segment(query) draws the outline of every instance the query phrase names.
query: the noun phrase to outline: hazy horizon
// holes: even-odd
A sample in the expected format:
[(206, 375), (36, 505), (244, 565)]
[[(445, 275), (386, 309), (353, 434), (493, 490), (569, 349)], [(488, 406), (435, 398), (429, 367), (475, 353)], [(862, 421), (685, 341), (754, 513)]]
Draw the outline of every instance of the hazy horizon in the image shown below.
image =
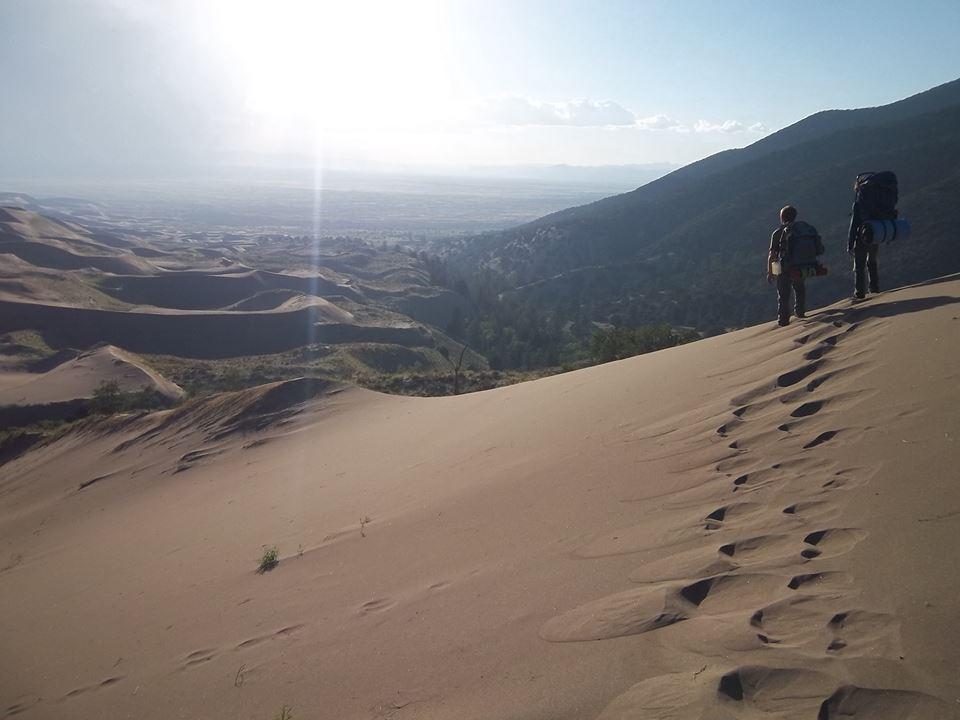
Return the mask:
[[(905, 17), (894, 1), (811, 7), (797, 13), (783, 3), (721, 7), (708, 2), (609, 2), (598, 8), (579, 1), (516, 4), (419, 1), (401, 4), (279, 1), (268, 6), (248, 1), (10, 0), (0, 7), (0, 63), (5, 68), (4, 97), (15, 111), (0, 121), (4, 177), (170, 177), (243, 167), (306, 167), (378, 172), (418, 166), (452, 176), (476, 167), (569, 166), (683, 165), (722, 150), (744, 146), (821, 109), (882, 105), (954, 79), (960, 56), (951, 29), (960, 24), (960, 5), (931, 2), (915, 5)], [(816, 53), (784, 54), (770, 49), (771, 31), (786, 26), (816, 41)], [(850, 39), (855, 34), (899, 51), (871, 56), (870, 75), (884, 82), (865, 82)]]

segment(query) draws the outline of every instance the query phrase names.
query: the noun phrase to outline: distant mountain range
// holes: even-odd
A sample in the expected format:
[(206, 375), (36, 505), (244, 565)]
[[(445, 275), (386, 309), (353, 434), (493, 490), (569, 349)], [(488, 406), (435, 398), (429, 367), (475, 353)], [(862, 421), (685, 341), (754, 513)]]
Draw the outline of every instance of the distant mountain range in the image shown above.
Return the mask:
[(911, 220), (915, 234), (907, 241), (881, 250), (881, 283), (888, 288), (960, 270), (960, 244), (952, 218), (960, 187), (960, 83), (959, 79), (886, 106), (853, 110), (828, 110), (813, 115), (742, 149), (725, 151), (682, 168), (633, 191), (551, 214), (513, 229), (458, 239), (442, 248), (450, 264), (464, 272), (486, 267), (501, 274), (525, 301), (567, 314), (587, 312), (594, 321), (618, 320), (628, 324), (665, 321), (711, 331), (762, 321), (773, 316), (773, 292), (764, 282), (765, 258), (771, 231), (776, 227), (778, 209), (788, 203), (798, 206), (801, 217), (817, 226), (827, 245), (830, 277), (809, 282), (811, 305), (829, 303), (853, 291), (845, 245), (855, 175), (866, 170), (892, 169), (900, 176), (900, 215)]
[(676, 164), (666, 163), (651, 163), (645, 164), (601, 165), (593, 166), (562, 164), (528, 164), (501, 166), (476, 166), (459, 169), (420, 169), (420, 174), (445, 175), (453, 177), (484, 178), (515, 181), (519, 180), (566, 184), (581, 186), (636, 187), (655, 180), (680, 167)]

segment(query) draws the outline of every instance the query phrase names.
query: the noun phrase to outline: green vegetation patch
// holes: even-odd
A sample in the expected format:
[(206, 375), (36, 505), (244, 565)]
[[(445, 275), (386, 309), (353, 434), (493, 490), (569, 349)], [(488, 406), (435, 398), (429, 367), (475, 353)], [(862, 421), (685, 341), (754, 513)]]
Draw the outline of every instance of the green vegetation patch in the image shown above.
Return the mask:
[(41, 333), (35, 330), (18, 330), (7, 333), (0, 337), (0, 351), (6, 354), (28, 355), (38, 358), (44, 358), (54, 355), (57, 351), (49, 345)]
[(279, 565), (279, 552), (276, 546), (265, 548), (258, 564), (257, 572), (261, 574), (272, 570)]
[(591, 355), (598, 363), (604, 363), (675, 346), (700, 339), (700, 335), (692, 329), (680, 328), (673, 328), (665, 324), (645, 325), (633, 328), (622, 327), (600, 329), (594, 333), (591, 342)]

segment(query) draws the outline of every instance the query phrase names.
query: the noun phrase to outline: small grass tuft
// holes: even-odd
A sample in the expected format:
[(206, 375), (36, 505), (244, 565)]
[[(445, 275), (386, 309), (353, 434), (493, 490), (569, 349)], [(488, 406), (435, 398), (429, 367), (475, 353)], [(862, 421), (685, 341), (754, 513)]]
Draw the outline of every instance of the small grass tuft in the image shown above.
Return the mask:
[(272, 546), (274, 547), (265, 548), (262, 557), (261, 557), (257, 571), (262, 574), (275, 568), (279, 563), (279, 552), (277, 546)]
[(281, 708), (280, 712), (275, 715), (274, 720), (293, 720), (293, 715), (291, 707), (286, 705)]

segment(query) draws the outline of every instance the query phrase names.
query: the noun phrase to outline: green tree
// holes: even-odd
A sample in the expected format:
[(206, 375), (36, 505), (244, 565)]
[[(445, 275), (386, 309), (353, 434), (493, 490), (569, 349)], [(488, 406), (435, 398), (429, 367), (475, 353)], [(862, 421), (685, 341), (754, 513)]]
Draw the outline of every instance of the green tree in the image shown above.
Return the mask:
[(97, 387), (90, 402), (90, 408), (93, 413), (105, 415), (117, 413), (123, 409), (124, 402), (124, 398), (116, 381), (103, 381)]

